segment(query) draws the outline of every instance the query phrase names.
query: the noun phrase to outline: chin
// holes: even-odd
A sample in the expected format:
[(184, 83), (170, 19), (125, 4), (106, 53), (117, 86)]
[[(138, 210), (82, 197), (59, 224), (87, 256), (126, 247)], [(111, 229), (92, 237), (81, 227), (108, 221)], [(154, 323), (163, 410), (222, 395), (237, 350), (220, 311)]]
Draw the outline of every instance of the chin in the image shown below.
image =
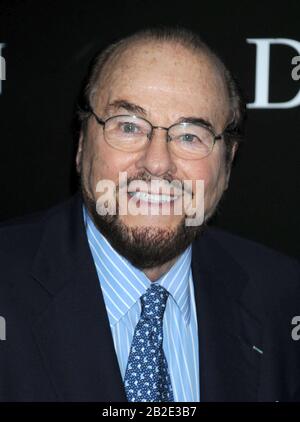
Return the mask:
[(172, 229), (176, 229), (182, 221), (182, 216), (178, 216), (176, 219), (174, 216), (130, 216), (120, 216), (120, 222), (124, 224), (128, 227), (155, 227), (168, 230)]

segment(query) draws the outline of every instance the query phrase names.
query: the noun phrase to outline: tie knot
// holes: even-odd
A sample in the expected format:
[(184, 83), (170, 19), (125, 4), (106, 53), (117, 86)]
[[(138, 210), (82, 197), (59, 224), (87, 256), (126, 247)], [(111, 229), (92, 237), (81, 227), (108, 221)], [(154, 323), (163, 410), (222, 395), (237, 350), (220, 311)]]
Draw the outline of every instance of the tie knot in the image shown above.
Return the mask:
[(169, 295), (168, 291), (160, 285), (152, 284), (150, 288), (148, 288), (145, 294), (141, 298), (142, 308), (142, 312), (141, 317), (147, 317), (151, 319), (155, 318), (158, 319), (162, 319), (164, 314), (165, 309), (167, 300)]

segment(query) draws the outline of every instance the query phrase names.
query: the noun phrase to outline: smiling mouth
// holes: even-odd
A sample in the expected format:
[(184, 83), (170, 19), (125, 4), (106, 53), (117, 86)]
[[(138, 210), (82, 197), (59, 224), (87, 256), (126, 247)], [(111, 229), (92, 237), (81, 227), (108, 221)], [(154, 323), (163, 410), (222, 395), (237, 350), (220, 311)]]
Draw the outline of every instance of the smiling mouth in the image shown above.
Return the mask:
[(179, 195), (156, 194), (153, 194), (145, 192), (128, 192), (128, 196), (136, 198), (138, 201), (150, 203), (157, 204), (171, 203), (175, 201), (179, 198)]

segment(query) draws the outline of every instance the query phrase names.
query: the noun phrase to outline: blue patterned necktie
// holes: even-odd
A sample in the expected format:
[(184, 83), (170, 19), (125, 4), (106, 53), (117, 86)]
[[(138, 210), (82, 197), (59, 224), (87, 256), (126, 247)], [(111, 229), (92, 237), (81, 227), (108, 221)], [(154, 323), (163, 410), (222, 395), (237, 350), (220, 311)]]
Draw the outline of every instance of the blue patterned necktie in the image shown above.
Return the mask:
[(168, 369), (167, 361), (163, 349), (163, 317), (167, 301), (169, 294), (166, 289), (156, 284), (152, 284), (141, 298), (142, 309), (140, 319), (136, 326), (132, 342), (124, 380), (128, 402), (170, 402), (174, 401), (172, 387)]

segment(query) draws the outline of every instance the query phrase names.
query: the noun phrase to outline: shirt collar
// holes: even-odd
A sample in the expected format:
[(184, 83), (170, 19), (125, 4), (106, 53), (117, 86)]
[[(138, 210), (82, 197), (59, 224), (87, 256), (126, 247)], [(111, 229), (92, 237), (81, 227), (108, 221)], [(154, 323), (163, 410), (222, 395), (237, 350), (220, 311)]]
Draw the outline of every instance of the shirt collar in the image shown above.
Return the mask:
[[(112, 247), (108, 241), (95, 226), (83, 204), (83, 211), (84, 219), (88, 240), (101, 286), (105, 299), (110, 325), (115, 325), (143, 295), (152, 283), (142, 271), (135, 267)], [(167, 273), (154, 282), (159, 284), (167, 290), (179, 308), (187, 325), (190, 319), (190, 287), (189, 280), (191, 273), (191, 244), (181, 255)]]

